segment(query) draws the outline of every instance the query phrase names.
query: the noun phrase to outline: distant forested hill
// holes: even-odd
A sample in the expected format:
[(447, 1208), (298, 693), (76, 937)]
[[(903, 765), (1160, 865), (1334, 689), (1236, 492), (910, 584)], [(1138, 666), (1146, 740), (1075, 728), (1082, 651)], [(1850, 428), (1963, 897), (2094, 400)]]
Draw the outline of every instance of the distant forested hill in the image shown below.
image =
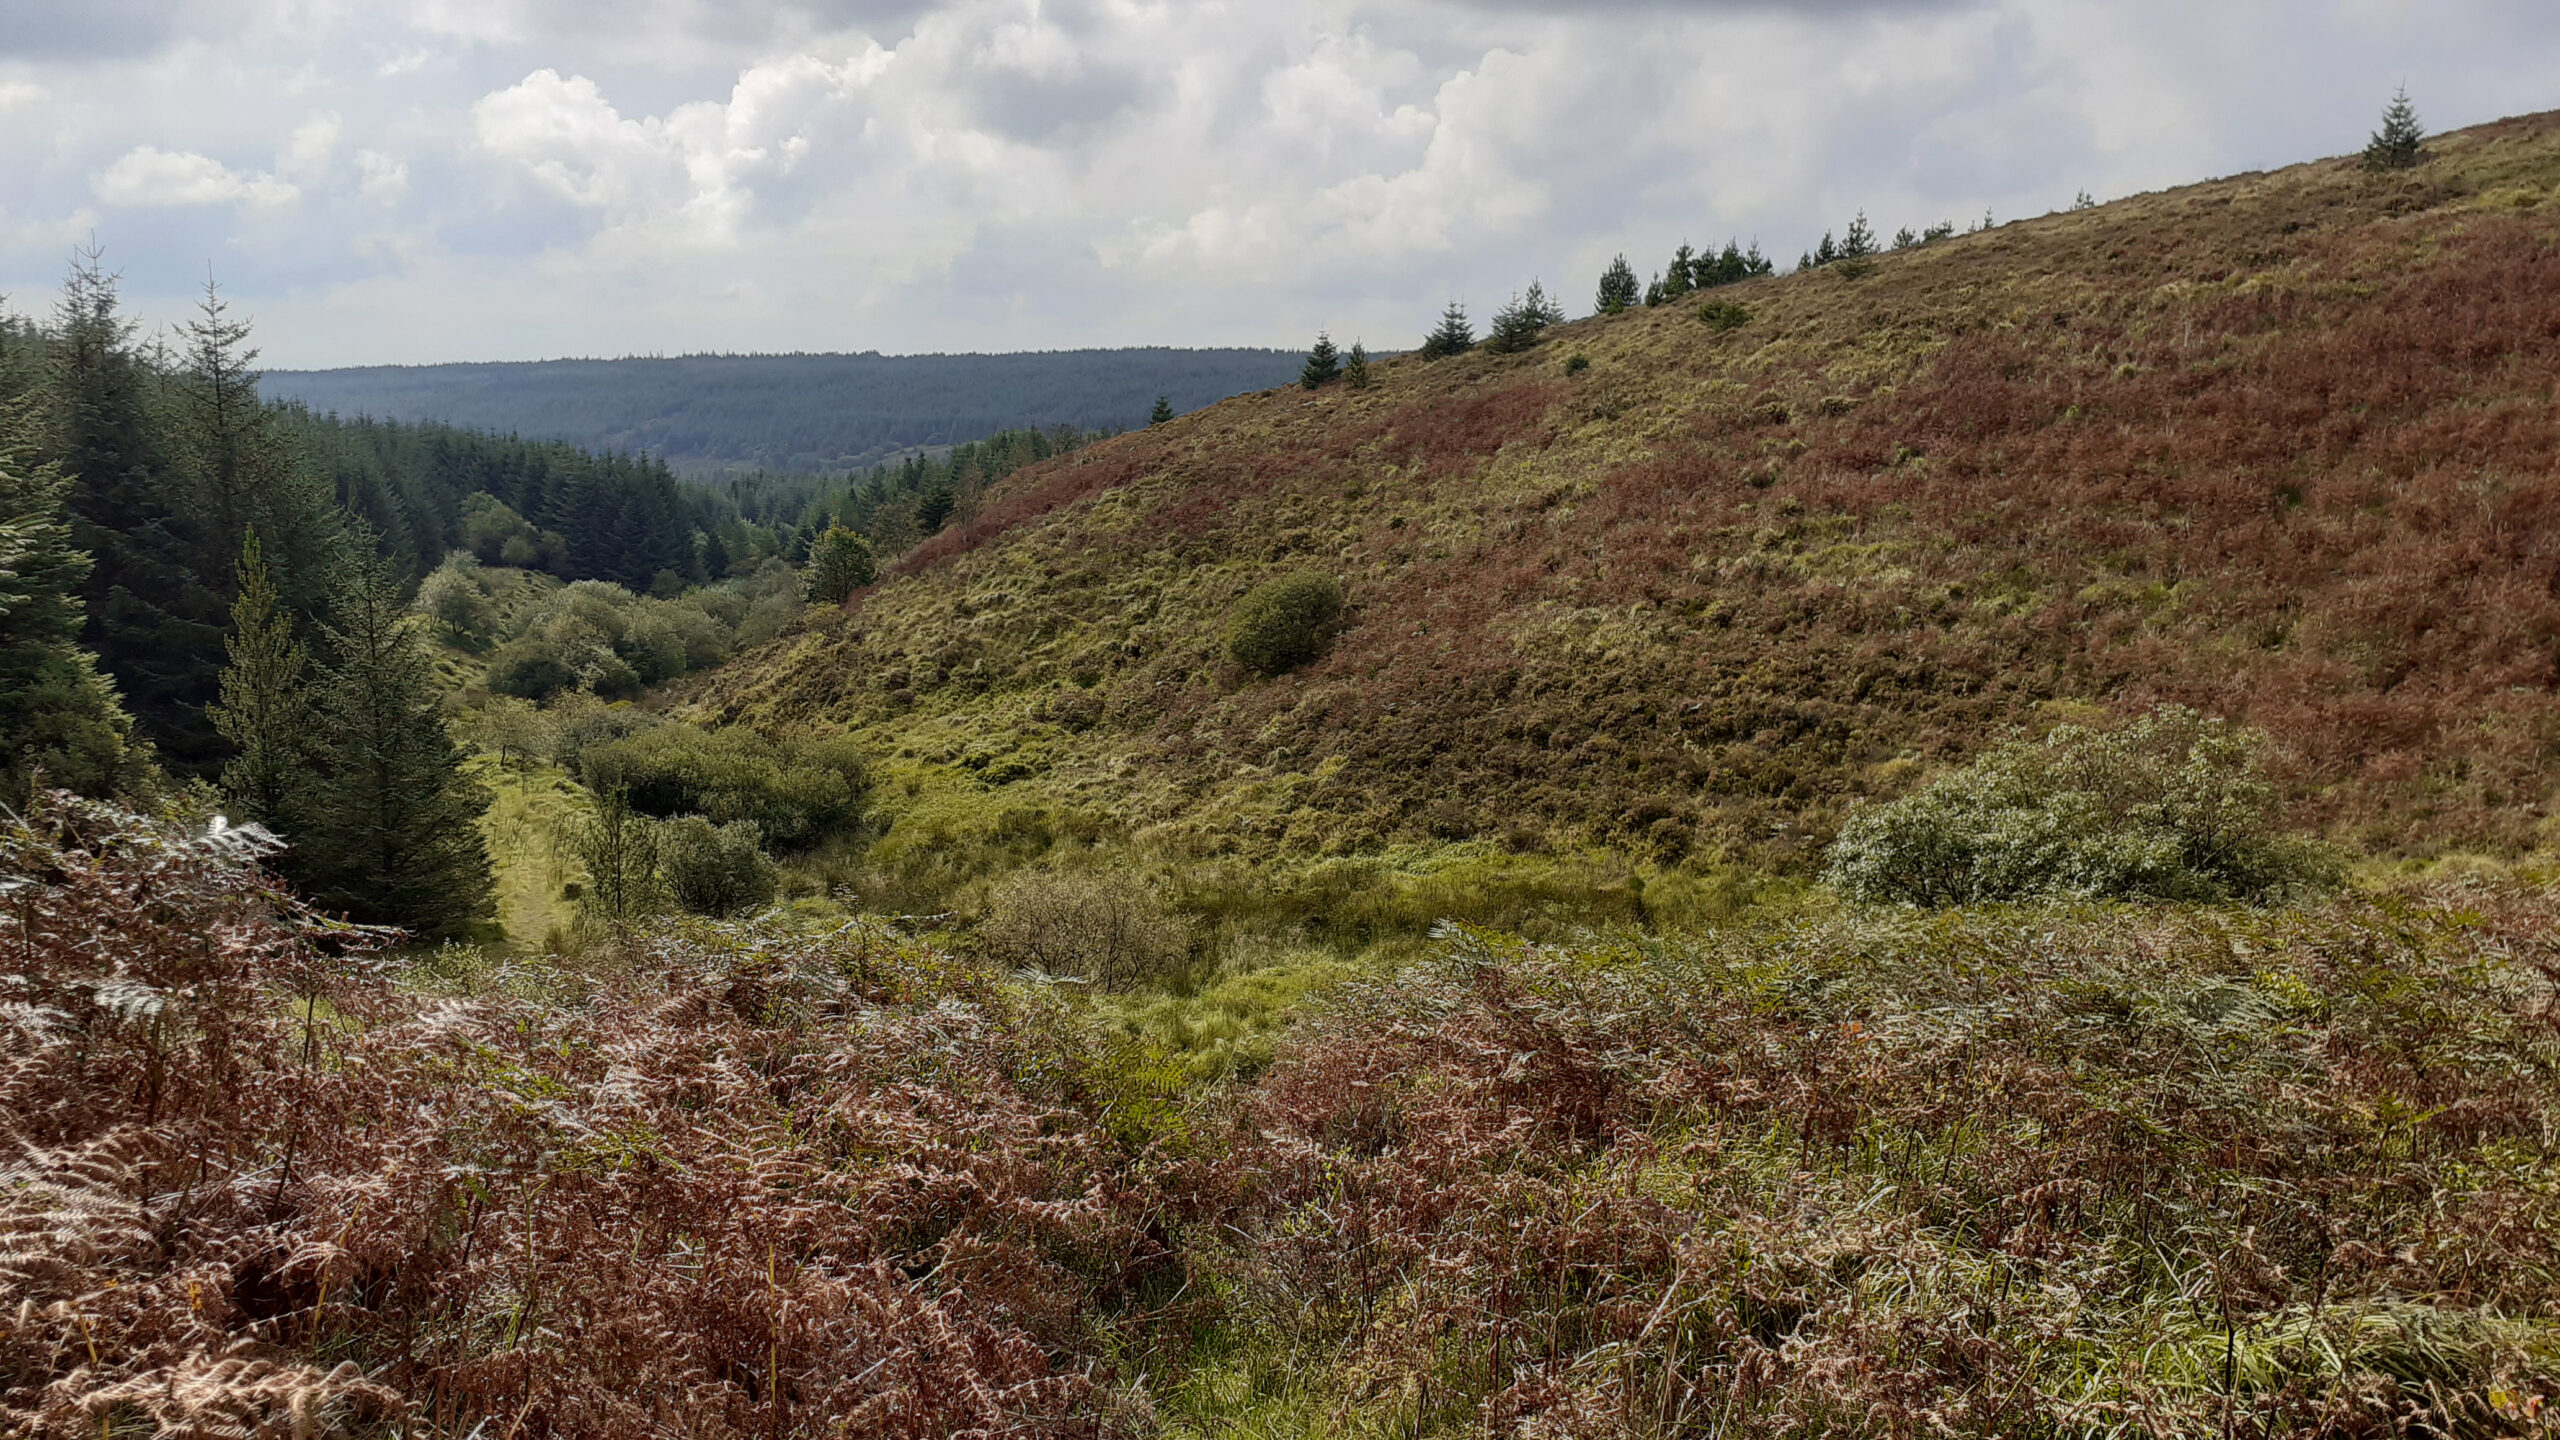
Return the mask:
[(1114, 430), (1142, 426), (1159, 395), (1183, 411), (1294, 379), (1301, 357), (1276, 350), (1148, 348), (975, 355), (794, 354), (390, 366), (266, 374), (266, 393), (325, 412), (444, 424), (564, 441), (592, 450), (653, 453), (679, 471), (855, 469), (915, 447), (955, 444), (1011, 428)]

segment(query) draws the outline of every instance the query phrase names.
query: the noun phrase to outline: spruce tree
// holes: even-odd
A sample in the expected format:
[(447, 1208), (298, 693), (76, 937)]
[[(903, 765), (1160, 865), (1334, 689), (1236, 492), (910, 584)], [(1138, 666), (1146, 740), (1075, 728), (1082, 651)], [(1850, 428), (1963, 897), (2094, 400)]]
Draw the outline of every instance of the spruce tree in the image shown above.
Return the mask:
[(1862, 260), (1873, 256), (1879, 251), (1876, 237), (1862, 209), (1857, 213), (1837, 251), (1837, 259)]
[(349, 565), (324, 630), (331, 661), (318, 686), (318, 739), (326, 749), (322, 787), (305, 833), (301, 869), (315, 901), (365, 922), (394, 924), (427, 938), (458, 936), (493, 911), (489, 856), (477, 823), (490, 797), (461, 770), (463, 754), (445, 725), (432, 665), (388, 563), (368, 555)]
[(1620, 314), (1639, 303), (1642, 297), (1641, 283), (1622, 252), (1615, 257), (1600, 278), (1595, 301), (1595, 312), (1602, 314)]
[[(220, 699), (211, 709), (212, 724), (235, 752), (222, 770), (222, 787), (239, 816), (290, 838), (299, 838), (309, 812), (314, 734), (307, 682), (308, 656), (281, 605), (256, 531), (246, 536), (238, 568), (238, 595), (231, 609), (232, 629), (224, 643), (230, 663), (220, 677)], [(302, 856), (288, 859), (287, 870), (300, 871)]]
[(1161, 425), (1175, 418), (1175, 412), (1169, 401), (1169, 396), (1158, 395), (1149, 419), (1149, 426)]
[(2385, 111), (2381, 128), (2372, 134), (2362, 154), (2363, 167), (2371, 172), (2412, 168), (2421, 162), (2424, 132), (2404, 86), (2395, 95)]
[(1475, 342), (1472, 327), (1462, 303), (1452, 300), (1446, 308), (1439, 324), (1426, 338), (1419, 353), (1426, 361), (1463, 354), (1472, 349)]
[(1489, 330), (1485, 345), (1493, 353), (1519, 353), (1535, 345), (1546, 328), (1563, 321), (1563, 312), (1546, 295), (1540, 283), (1533, 281), (1525, 293), (1514, 296), (1511, 303), (1498, 312)]
[(1307, 356), (1299, 381), (1305, 389), (1314, 390), (1339, 377), (1341, 365), (1339, 352), (1326, 332), (1320, 331), (1318, 340)]
[(1650, 305), (1666, 304), (1679, 300), (1695, 289), (1694, 256), (1692, 247), (1685, 242), (1678, 247), (1656, 286), (1649, 290), (1646, 301)]
[(133, 344), (133, 326), (120, 315), (116, 276), (104, 270), (100, 250), (77, 251), (57, 310), (48, 348), (49, 451), (68, 484), (63, 497), (73, 545), (94, 558), (83, 586), (84, 642), (115, 682), (161, 759), (183, 773), (209, 775), (218, 768), (223, 748), (204, 713), (217, 694), (230, 552), (220, 549), (209, 505), (176, 478), (151, 411), (152, 364)]
[(82, 620), (80, 590), (91, 560), (74, 545), (61, 509), (65, 482), (52, 467), (36, 462), (31, 442), (32, 418), (22, 403), (0, 405), (0, 803), (21, 808), (36, 783), (97, 797), (140, 796), (153, 779), (148, 748), (139, 742), (111, 684), (78, 641)]
[(1343, 370), (1343, 380), (1347, 387), (1353, 390), (1365, 390), (1372, 382), (1369, 360), (1363, 344), (1357, 339), (1347, 354)]

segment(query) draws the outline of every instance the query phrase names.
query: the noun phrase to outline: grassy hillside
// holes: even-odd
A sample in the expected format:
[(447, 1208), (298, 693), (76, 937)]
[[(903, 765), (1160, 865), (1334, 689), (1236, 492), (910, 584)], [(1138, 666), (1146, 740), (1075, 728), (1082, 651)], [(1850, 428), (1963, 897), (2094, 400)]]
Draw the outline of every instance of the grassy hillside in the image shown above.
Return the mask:
[[(1383, 361), (1372, 389), (1266, 390), (1018, 474), (968, 524), (923, 544), (841, 616), (724, 669), (703, 696), (705, 712), (764, 724), (848, 726), (870, 739), (915, 813), (1082, 817), (1186, 854), (1336, 854), (1473, 840), (1522, 852), (1599, 845), (1658, 862), (1800, 863), (1860, 797), (1897, 794), (2014, 726), (2174, 699), (2266, 729), (2296, 818), (2340, 838), (2404, 854), (2539, 844), (2560, 728), (2560, 413), (2560, 116), (2536, 116), (2439, 137), (2420, 170), (2377, 176), (2338, 159), (2216, 181), (1714, 292), (1741, 324), (1702, 321), (1696, 302), (1565, 325), (1525, 355)], [(1339, 576), (1348, 608), (1329, 655), (1274, 680), (1248, 678), (1224, 658), (1222, 627), (1248, 587), (1301, 568)]]

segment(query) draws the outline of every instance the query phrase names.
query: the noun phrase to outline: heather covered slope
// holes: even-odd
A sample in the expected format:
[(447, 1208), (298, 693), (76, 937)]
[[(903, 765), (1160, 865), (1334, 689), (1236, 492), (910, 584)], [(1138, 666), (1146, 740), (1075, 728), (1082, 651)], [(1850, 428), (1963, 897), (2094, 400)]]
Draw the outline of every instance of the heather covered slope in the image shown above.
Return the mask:
[[(1877, 260), (1717, 290), (1749, 318), (1719, 329), (1688, 303), (1566, 325), (1525, 355), (1383, 362), (1373, 389), (1249, 395), (1023, 473), (825, 624), (729, 666), (703, 696), (705, 710), (762, 723), (854, 725), (925, 815), (935, 794), (1000, 793), (977, 813), (1084, 814), (1190, 853), (1365, 851), (1400, 840), (1498, 838), (1520, 848), (1601, 843), (1654, 858), (1782, 863), (1809, 856), (1858, 797), (1897, 793), (2015, 724), (2174, 699), (2266, 729), (2300, 820), (2361, 844), (2409, 852), (2538, 844), (2560, 720), (2560, 413), (2560, 114), (2439, 136), (2420, 170), (2378, 176), (2329, 160), (2012, 224)], [(1349, 606), (1330, 654), (1277, 680), (1238, 673), (1220, 646), (1229, 607), (1251, 585), (1300, 568), (1339, 575)]]

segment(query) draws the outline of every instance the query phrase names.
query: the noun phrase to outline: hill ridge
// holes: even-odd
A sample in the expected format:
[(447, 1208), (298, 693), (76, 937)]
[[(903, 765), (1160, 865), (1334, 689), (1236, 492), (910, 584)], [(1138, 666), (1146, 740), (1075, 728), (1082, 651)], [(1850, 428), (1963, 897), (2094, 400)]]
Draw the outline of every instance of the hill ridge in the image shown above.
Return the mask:
[[(2546, 836), (2547, 769), (2560, 750), (2560, 474), (2552, 399), (2560, 374), (2560, 117), (2537, 114), (2434, 138), (2425, 168), (2379, 176), (2331, 159), (2130, 198), (1881, 256), (1869, 267), (1751, 280), (1714, 292), (1751, 316), (1729, 332), (1699, 322), (1692, 303), (1570, 323), (1524, 355), (1382, 361), (1374, 389), (1252, 394), (1021, 473), (834, 618), (714, 677), (703, 709), (765, 724), (851, 726), (918, 785), (992, 792), (1012, 807), (1090, 810), (1194, 853), (1354, 853), (1425, 840), (1623, 848), (1664, 863), (1802, 864), (1858, 799), (1897, 793), (2014, 727), (2174, 699), (2266, 728), (2300, 820), (2382, 849), (2521, 848)], [(1218, 651), (1225, 610), (1249, 585), (1295, 567), (1341, 575), (1351, 608), (1331, 654), (1288, 677), (1248, 681)]]
[(1153, 347), (886, 356), (876, 351), (713, 354), (472, 362), (267, 372), (267, 393), (314, 409), (560, 440), (593, 450), (649, 453), (688, 474), (739, 470), (848, 471), (918, 447), (961, 443), (1015, 428), (1110, 430), (1143, 424), (1159, 395), (1185, 410), (1290, 378), (1299, 362), (1290, 352), (1236, 347)]

